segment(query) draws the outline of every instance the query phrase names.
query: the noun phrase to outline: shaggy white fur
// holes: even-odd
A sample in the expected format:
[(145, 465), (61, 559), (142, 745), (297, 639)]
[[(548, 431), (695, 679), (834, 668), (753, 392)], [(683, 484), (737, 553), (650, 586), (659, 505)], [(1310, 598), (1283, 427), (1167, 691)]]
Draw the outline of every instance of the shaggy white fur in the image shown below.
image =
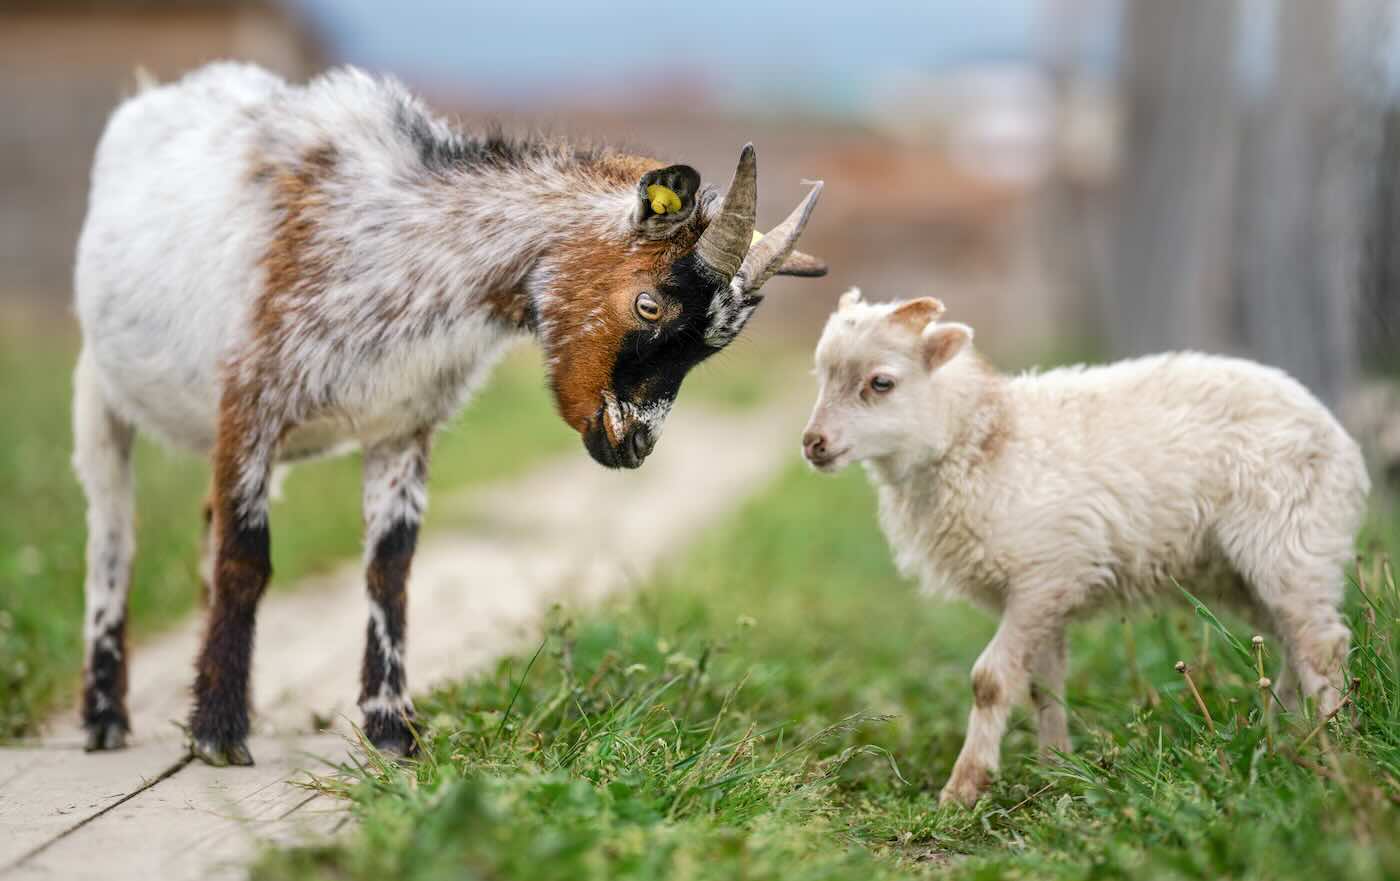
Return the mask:
[[(596, 460), (610, 467), (638, 467), (654, 447), (685, 374), (741, 331), (771, 274), (820, 275), (825, 264), (793, 249), (821, 189), (817, 184), (781, 225), (751, 243), (757, 181), (753, 145), (742, 150), (734, 185), (722, 197), (687, 166), (556, 139), (464, 133), (433, 114), (399, 84), (343, 68), (294, 86), (254, 66), (220, 62), (166, 85), (150, 84), (115, 110), (96, 151), (88, 213), (76, 252), (75, 301), (85, 344), (75, 379), (75, 465), (88, 497), (87, 668), (83, 712), (90, 750), (118, 748), (126, 741), (124, 615), (134, 541), (130, 449), (137, 430), (212, 458), (214, 467), (201, 575), (210, 588), (210, 623), (198, 666), (191, 730), (195, 754), (209, 762), (249, 763), (247, 686), (256, 606), (270, 575), (268, 509), (276, 463), (363, 449), (366, 567), (371, 613), (361, 698), (369, 738), (383, 749), (412, 748), (402, 655), (404, 592), (425, 498), (431, 432), (463, 406), (511, 341), (532, 333), (543, 349), (555, 403)], [(739, 262), (721, 272), (699, 254), (707, 241)], [(680, 208), (649, 209), (652, 182), (668, 188)], [(649, 318), (635, 308), (645, 294), (659, 313)]]
[(816, 351), (819, 396), (804, 438), (804, 454), (824, 472), (862, 461), (879, 495), (880, 521), (902, 571), (933, 592), (966, 598), (1001, 615), (999, 630), (972, 670), (974, 701), (967, 738), (941, 798), (974, 802), (998, 767), (1000, 744), (1012, 704), (1033, 692), (1043, 749), (1065, 751), (1070, 747), (1063, 700), (1066, 621), (1104, 606), (1178, 596), (1175, 582), (1202, 598), (1236, 607), (1281, 640), (1298, 685), (1323, 714), (1335, 706), (1350, 635), (1337, 610), (1370, 484), (1359, 448), (1322, 404), (1283, 372), (1243, 360), (1185, 352), (1007, 378), (971, 351), (971, 328), (938, 320), (944, 308), (934, 299), (868, 305), (852, 290), (829, 320)]

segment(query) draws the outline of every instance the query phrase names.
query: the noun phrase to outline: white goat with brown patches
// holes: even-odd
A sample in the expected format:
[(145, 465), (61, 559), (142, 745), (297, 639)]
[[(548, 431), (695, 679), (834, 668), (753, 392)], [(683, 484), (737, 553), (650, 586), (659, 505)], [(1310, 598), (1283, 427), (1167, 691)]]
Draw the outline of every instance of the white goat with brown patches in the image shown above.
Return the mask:
[(269, 577), (268, 494), (273, 464), (358, 447), (363, 450), (366, 571), (371, 606), (360, 699), (368, 738), (386, 750), (412, 751), (403, 661), (405, 584), (423, 513), (430, 434), (461, 407), (510, 341), (532, 332), (543, 348), (558, 409), (600, 464), (637, 468), (651, 451), (686, 371), (735, 338), (760, 300), (759, 288), (774, 274), (821, 275), (821, 262), (794, 250), (821, 185), (767, 236), (755, 235), (756, 171), (753, 147), (745, 147), (728, 191), (703, 186), (694, 168), (554, 141), (467, 136), (434, 117), (398, 85), (343, 69), (298, 88), (252, 66), (219, 63), (168, 86), (149, 88), (116, 110), (99, 145), (76, 268), (76, 303), (85, 341), (75, 380), (75, 464), (89, 500), (84, 720), (90, 750), (120, 747), (126, 739), (124, 620), (134, 540), (130, 451), (136, 429), (213, 458), (211, 608), (194, 689), (191, 738), (194, 754), (209, 762), (248, 764), (248, 681), (256, 605)]
[(932, 298), (889, 304), (866, 304), (855, 290), (843, 296), (816, 349), (819, 397), (803, 440), (806, 459), (823, 472), (861, 461), (878, 492), (880, 520), (901, 570), (930, 591), (966, 598), (1000, 615), (998, 631), (972, 669), (973, 703), (966, 739), (941, 799), (973, 803), (996, 771), (1010, 708), (1029, 694), (1034, 700), (1043, 750), (1070, 750), (1064, 695), (1067, 620), (1102, 607), (1177, 596), (1176, 582), (1200, 596), (1237, 608), (1280, 639), (1297, 686), (1325, 713), (1335, 707), (1350, 634), (1337, 610), (1370, 484), (1358, 447), (1321, 404), (1283, 372), (1241, 360), (1182, 353), (1007, 378), (972, 353), (970, 327), (938, 321), (944, 307)]

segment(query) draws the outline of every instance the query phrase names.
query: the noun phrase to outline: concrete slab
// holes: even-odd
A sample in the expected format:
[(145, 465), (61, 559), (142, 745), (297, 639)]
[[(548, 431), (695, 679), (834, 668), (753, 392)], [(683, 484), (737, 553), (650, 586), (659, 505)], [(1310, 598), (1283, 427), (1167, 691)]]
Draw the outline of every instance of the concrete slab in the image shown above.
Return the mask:
[[(250, 745), (261, 758), (254, 768), (212, 768), (199, 763), (180, 762), (175, 771), (156, 784), (139, 789), (129, 798), (112, 803), (91, 820), (65, 832), (6, 872), (6, 879), (105, 879), (238, 878), (245, 874), (244, 865), (262, 843), (283, 842), (330, 834), (348, 815), (345, 803), (307, 788), (308, 772), (324, 776), (333, 773), (331, 764), (347, 759), (348, 742), (335, 735), (305, 738), (258, 738)], [(43, 773), (32, 780), (40, 786), (67, 780), (72, 776)], [(153, 751), (154, 745), (114, 756), (113, 767), (129, 764), (128, 756)], [(167, 759), (177, 742), (163, 744)]]
[(182, 762), (181, 753), (172, 743), (149, 743), (121, 752), (114, 762), (109, 755), (84, 754), (78, 741), (41, 747), (0, 749), (0, 841), (0, 867), (9, 866), (29, 852), (141, 791)]

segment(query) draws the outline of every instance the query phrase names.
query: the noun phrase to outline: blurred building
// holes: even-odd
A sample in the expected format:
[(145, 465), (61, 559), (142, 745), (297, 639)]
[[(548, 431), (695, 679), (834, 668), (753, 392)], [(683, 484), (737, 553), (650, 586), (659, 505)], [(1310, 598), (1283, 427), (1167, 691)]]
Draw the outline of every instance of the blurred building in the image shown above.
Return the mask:
[(89, 169), (94, 149), (110, 109), (134, 88), (134, 71), (140, 67), (165, 80), (208, 61), (224, 58), (251, 60), (293, 77), (303, 77), (325, 63), (320, 42), (291, 6), (261, 0), (0, 0), (0, 155), (0, 297), (68, 303), (74, 247), (85, 208)]

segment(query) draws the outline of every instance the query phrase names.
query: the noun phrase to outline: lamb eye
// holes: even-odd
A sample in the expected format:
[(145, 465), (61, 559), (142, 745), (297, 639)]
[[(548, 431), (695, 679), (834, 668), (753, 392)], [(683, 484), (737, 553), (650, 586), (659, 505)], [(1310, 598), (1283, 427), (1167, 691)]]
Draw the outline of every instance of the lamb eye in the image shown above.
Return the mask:
[(660, 305), (650, 293), (644, 292), (637, 296), (635, 303), (635, 310), (638, 317), (649, 322), (656, 322), (661, 316), (662, 311)]
[(876, 375), (870, 379), (870, 388), (877, 393), (883, 394), (892, 390), (895, 384), (892, 378), (882, 375)]

